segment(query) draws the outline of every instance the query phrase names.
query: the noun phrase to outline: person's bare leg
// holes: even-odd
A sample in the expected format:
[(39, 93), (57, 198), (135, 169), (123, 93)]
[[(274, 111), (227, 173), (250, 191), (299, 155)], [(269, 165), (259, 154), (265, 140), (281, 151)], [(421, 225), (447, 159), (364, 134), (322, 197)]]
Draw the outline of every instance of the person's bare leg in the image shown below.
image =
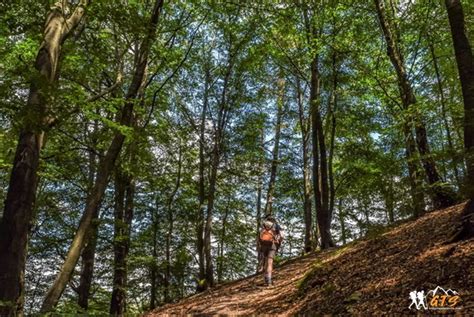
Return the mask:
[(265, 280), (267, 284), (272, 284), (272, 272), (273, 258), (268, 258), (270, 257), (266, 258), (265, 269)]
[(261, 272), (263, 272), (265, 284), (267, 280), (267, 257), (263, 256), (262, 260), (262, 264), (261, 268), (262, 268)]

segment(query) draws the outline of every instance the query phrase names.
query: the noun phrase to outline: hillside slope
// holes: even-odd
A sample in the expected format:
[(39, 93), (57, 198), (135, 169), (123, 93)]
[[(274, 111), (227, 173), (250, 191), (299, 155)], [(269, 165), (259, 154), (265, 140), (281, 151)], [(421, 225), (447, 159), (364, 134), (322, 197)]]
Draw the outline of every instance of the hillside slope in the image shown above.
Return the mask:
[(188, 314), (210, 315), (219, 314), (243, 315), (256, 314), (280, 314), (284, 315), (307, 314), (315, 315), (324, 314), (355, 314), (372, 315), (384, 313), (396, 313), (413, 314), (417, 311), (407, 309), (411, 303), (410, 292), (416, 290), (431, 290), (439, 286), (456, 290), (462, 301), (453, 312), (460, 314), (474, 314), (474, 247), (474, 239), (452, 244), (442, 244), (451, 233), (456, 224), (464, 203), (450, 208), (430, 213), (414, 221), (405, 223), (372, 239), (357, 242), (345, 247), (312, 254), (285, 262), (276, 271), (274, 277), (276, 285), (272, 288), (263, 288), (258, 286), (262, 277), (251, 277), (219, 286), (209, 291), (184, 299), (177, 303), (166, 305), (146, 314), (146, 316), (157, 316), (165, 314), (181, 315)]

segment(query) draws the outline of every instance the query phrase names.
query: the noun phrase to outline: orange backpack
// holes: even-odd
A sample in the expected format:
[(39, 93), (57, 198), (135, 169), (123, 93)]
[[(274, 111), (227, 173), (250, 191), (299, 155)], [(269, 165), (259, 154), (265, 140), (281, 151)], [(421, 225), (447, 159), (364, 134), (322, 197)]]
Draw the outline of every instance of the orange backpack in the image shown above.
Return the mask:
[(264, 227), (260, 234), (260, 240), (263, 242), (275, 242), (276, 240), (274, 235), (273, 230), (272, 228), (268, 229), (265, 227)]
[(277, 234), (275, 231), (275, 224), (271, 222), (264, 222), (260, 234), (260, 241), (265, 244), (278, 243), (278, 239)]

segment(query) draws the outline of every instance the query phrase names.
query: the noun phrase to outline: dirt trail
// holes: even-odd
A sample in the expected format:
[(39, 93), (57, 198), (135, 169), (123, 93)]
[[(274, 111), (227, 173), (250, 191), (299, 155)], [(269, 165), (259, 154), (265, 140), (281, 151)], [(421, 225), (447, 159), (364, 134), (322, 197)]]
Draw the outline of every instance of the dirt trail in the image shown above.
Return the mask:
[(166, 305), (145, 316), (155, 316), (159, 314), (175, 314), (180, 315), (193, 314), (216, 315), (214, 314), (230, 315), (247, 315), (254, 314), (259, 310), (267, 306), (273, 306), (277, 303), (283, 303), (282, 299), (288, 295), (296, 291), (298, 282), (304, 275), (314, 262), (318, 255), (312, 254), (308, 256), (290, 260), (285, 263), (274, 272), (274, 279), (275, 285), (270, 288), (261, 286), (263, 280), (263, 276), (255, 276), (234, 282), (222, 285), (204, 293), (192, 296), (179, 303)]
[(429, 290), (440, 286), (458, 291), (463, 302), (460, 310), (450, 311), (459, 314), (474, 314), (474, 243), (474, 239), (452, 244), (443, 244), (457, 223), (463, 204), (446, 209), (430, 213), (414, 221), (404, 223), (374, 238), (356, 242), (345, 247), (312, 254), (284, 262), (274, 273), (275, 286), (271, 288), (260, 287), (262, 276), (255, 276), (219, 286), (209, 291), (186, 298), (177, 303), (165, 305), (144, 316), (179, 315), (244, 315), (267, 314), (289, 315), (312, 314), (310, 315), (335, 314), (379, 315), (384, 314), (413, 314), (417, 312), (408, 309), (410, 302), (409, 294), (411, 290), (422, 289)]

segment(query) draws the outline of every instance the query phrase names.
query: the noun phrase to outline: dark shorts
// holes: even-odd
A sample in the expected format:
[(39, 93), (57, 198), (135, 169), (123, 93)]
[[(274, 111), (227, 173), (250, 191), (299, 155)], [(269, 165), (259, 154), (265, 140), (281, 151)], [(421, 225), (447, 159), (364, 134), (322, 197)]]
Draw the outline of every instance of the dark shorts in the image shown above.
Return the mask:
[(262, 243), (261, 247), (261, 251), (264, 257), (267, 258), (274, 258), (275, 254), (276, 254), (277, 248), (275, 244), (266, 244)]

